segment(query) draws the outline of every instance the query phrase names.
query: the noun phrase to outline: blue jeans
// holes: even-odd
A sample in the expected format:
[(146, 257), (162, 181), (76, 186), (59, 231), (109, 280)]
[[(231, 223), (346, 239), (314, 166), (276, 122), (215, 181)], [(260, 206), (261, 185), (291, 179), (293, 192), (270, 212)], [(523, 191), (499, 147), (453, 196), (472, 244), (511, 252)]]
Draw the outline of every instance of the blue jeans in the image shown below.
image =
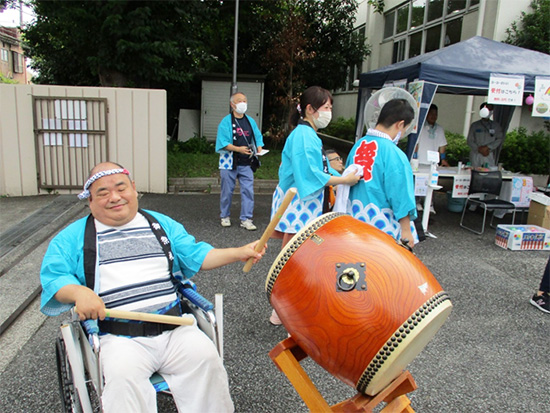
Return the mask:
[(237, 179), (239, 180), (241, 197), (241, 205), (240, 220), (252, 219), (254, 204), (254, 188), (253, 186), (254, 178), (252, 170), (250, 166), (238, 166), (233, 170), (220, 169), (221, 185), (220, 208), (220, 217), (222, 218), (229, 217), (233, 193)]

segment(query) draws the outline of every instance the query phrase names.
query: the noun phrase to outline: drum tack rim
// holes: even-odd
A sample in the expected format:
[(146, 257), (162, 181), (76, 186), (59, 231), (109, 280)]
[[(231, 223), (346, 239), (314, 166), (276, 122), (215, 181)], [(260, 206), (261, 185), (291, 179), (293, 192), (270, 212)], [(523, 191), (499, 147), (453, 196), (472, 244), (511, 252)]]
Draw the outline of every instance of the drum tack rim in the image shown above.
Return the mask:
[[(447, 319), (452, 307), (449, 295), (442, 291), (436, 294), (414, 312), (395, 332), (370, 362), (357, 383), (356, 388), (361, 393), (373, 395), (395, 378), (389, 370), (398, 368), (394, 364), (399, 362), (398, 358), (404, 356), (402, 363), (404, 368), (419, 354)], [(413, 350), (410, 354), (402, 355), (415, 339), (421, 339), (426, 342), (416, 346), (417, 351)], [(427, 334), (420, 336), (424, 329), (429, 327), (436, 327), (433, 335)], [(399, 375), (403, 369), (399, 368), (393, 372)]]

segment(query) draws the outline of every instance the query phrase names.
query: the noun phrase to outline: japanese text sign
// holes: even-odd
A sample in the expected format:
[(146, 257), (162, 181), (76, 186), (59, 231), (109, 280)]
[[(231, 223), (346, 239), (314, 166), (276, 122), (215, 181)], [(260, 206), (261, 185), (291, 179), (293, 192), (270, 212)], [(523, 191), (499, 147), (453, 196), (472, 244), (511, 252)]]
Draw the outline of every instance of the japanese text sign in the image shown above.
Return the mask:
[(491, 74), (490, 79), (488, 98), (488, 103), (502, 105), (521, 106), (522, 104), (525, 76), (515, 75)]

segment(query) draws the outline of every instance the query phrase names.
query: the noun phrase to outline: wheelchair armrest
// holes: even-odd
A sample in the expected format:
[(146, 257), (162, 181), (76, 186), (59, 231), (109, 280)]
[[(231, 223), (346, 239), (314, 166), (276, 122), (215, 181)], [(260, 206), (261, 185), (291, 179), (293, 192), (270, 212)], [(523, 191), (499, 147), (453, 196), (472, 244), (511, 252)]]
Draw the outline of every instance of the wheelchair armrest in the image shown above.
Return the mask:
[(98, 334), (99, 332), (98, 324), (97, 320), (96, 320), (88, 319), (90, 320), (81, 321), (81, 323), (83, 327), (87, 334)]
[(206, 312), (210, 311), (214, 309), (214, 305), (197, 292), (195, 290), (194, 284), (183, 283), (179, 287), (179, 292), (192, 303), (200, 308)]
[(90, 320), (80, 321), (80, 324), (86, 334), (89, 343), (91, 347), (95, 354), (99, 354), (100, 346), (98, 320), (88, 319)]

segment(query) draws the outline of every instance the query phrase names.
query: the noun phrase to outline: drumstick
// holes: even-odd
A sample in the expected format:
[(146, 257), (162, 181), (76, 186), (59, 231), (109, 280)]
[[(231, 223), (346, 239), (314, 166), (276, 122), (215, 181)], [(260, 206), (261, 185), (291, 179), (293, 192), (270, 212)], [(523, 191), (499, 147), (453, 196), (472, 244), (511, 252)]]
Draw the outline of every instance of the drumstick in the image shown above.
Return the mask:
[[(267, 243), (274, 231), (276, 226), (282, 217), (287, 208), (297, 192), (296, 188), (290, 188), (287, 192), (282, 202), (268, 226), (262, 235), (260, 239), (255, 248), (256, 252), (260, 252)], [(254, 258), (250, 257), (246, 263), (243, 268), (243, 272), (249, 272), (253, 264)]]
[(106, 317), (139, 321), (152, 322), (157, 323), (177, 325), (193, 325), (195, 321), (192, 317), (183, 317), (148, 313), (128, 311), (112, 309), (105, 309)]

